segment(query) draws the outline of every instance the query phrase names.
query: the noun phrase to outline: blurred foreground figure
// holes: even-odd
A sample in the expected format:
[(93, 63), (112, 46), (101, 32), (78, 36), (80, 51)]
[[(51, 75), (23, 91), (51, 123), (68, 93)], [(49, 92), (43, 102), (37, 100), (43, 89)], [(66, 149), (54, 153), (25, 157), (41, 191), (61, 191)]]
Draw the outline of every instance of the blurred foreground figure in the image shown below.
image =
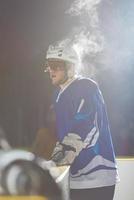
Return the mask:
[[(57, 183), (55, 181), (55, 177), (52, 176), (51, 169), (56, 166), (52, 164), (54, 163), (53, 162), (45, 160), (35, 156), (34, 154), (26, 151), (20, 150), (12, 150), (1, 131), (0, 138), (1, 149), (0, 152), (0, 195), (7, 195), (14, 196), (18, 195), (25, 196), (40, 196), (45, 197), (46, 200), (60, 200), (62, 199), (61, 194), (61, 190)], [(54, 168), (53, 173), (58, 171)]]
[(77, 68), (79, 61), (76, 51), (72, 48), (70, 44), (59, 44), (49, 46), (46, 56), (46, 67), (45, 72), (49, 73), (52, 83), (56, 88), (53, 97), (53, 105), (56, 117), (56, 134), (58, 141), (50, 158), (55, 162), (57, 166), (64, 165), (70, 165), (70, 190), (71, 200), (101, 200), (99, 199), (108, 200), (112, 200), (114, 195), (115, 183), (119, 180), (117, 170), (109, 126), (104, 100), (97, 84), (93, 80), (79, 76), (76, 76)]

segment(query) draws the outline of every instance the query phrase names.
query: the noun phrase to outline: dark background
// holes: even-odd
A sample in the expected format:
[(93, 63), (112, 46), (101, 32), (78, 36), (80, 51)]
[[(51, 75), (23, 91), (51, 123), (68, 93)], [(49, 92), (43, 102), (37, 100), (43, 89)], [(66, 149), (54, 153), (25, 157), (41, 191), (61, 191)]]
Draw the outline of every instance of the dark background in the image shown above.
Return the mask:
[[(38, 130), (44, 127), (53, 88), (52, 87), (47, 76), (43, 71), (42, 64), (48, 45), (60, 39), (70, 33), (71, 29), (79, 24), (79, 18), (70, 16), (64, 13), (70, 6), (73, 0), (0, 0), (0, 125), (4, 130), (9, 142), (14, 146), (30, 146), (32, 143)], [(134, 50), (134, 20), (134, 2), (131, 0), (102, 0), (99, 9), (100, 26), (107, 43), (107, 47), (104, 53), (103, 63), (99, 63), (96, 67), (96, 74), (95, 78), (98, 82), (103, 93), (107, 106), (111, 130), (115, 149), (116, 155), (134, 156), (134, 80), (134, 72), (133, 68), (134, 64), (134, 58), (133, 54)]]

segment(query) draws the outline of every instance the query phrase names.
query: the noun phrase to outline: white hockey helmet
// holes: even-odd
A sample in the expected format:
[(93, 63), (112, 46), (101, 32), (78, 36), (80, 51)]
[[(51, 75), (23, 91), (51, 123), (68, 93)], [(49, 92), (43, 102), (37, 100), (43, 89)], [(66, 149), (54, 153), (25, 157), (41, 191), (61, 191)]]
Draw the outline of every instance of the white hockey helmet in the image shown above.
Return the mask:
[(62, 60), (75, 64), (77, 63), (79, 59), (78, 58), (77, 52), (73, 49), (74, 48), (70, 46), (56, 45), (57, 46), (50, 45), (47, 52), (46, 57), (46, 59), (50, 59), (53, 58)]

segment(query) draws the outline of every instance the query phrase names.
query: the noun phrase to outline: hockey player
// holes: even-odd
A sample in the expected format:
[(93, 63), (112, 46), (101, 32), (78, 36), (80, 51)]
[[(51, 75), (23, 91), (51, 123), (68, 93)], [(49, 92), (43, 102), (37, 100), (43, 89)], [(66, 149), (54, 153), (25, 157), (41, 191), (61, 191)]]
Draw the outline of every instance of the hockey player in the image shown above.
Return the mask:
[(99, 88), (96, 82), (88, 78), (76, 76), (76, 71), (79, 60), (76, 52), (72, 47), (60, 45), (62, 46), (50, 46), (46, 54), (47, 66), (46, 71), (49, 73), (52, 84), (56, 86), (53, 98), (53, 104), (56, 116), (57, 137), (58, 141), (52, 154), (52, 160), (58, 165), (70, 165), (70, 192), (71, 200), (112, 200), (114, 195), (115, 185), (118, 180), (118, 176), (113, 147), (110, 132), (106, 109), (103, 97)]

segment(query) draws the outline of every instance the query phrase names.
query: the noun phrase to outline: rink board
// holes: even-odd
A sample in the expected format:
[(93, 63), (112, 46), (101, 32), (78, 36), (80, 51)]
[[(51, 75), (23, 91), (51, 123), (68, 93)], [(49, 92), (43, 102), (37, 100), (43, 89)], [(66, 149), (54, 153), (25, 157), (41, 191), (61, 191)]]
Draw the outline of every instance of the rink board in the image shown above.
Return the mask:
[(117, 161), (118, 169), (120, 178), (120, 182), (116, 185), (115, 196), (114, 195), (114, 200), (134, 200), (134, 157), (121, 157), (119, 158), (118, 156)]

